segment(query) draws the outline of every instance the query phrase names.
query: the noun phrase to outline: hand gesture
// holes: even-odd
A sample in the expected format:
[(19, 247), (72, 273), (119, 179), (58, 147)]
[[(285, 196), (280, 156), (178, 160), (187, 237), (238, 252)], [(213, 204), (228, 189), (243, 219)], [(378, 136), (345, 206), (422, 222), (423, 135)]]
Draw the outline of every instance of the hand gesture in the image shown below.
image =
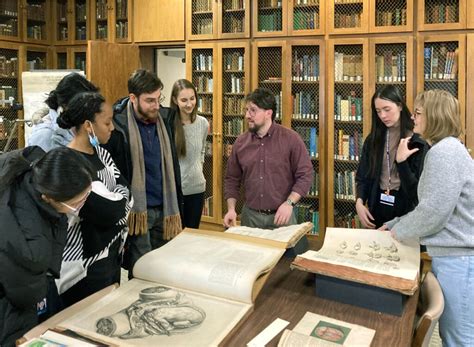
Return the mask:
[(410, 139), (410, 137), (406, 137), (408, 138), (402, 138), (397, 149), (396, 158), (396, 162), (399, 163), (405, 161), (411, 155), (419, 150), (419, 148), (415, 148), (411, 149), (408, 148), (408, 144)]

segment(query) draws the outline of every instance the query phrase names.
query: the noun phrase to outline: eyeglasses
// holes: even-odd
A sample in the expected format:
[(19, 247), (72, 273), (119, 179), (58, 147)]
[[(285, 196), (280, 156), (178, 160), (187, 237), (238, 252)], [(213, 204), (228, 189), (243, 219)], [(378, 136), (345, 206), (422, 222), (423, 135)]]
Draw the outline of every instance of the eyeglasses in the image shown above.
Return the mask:
[(423, 115), (422, 111), (418, 110), (414, 110), (416, 111), (412, 113), (412, 117), (415, 119), (421, 117)]
[(152, 105), (156, 103), (161, 104), (165, 101), (166, 97), (163, 95), (160, 96), (160, 97), (156, 99), (154, 98), (146, 98), (144, 101), (148, 104)]
[(91, 188), (81, 199), (74, 203), (75, 206), (76, 204), (76, 207), (74, 207), (63, 202), (61, 202), (59, 203), (69, 209), (72, 213), (76, 213), (82, 208), (91, 192)]

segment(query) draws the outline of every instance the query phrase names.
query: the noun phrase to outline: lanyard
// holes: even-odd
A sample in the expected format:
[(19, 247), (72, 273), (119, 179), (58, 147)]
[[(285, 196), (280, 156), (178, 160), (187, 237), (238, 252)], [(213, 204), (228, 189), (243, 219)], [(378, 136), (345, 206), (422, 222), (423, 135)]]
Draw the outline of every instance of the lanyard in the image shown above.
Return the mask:
[(391, 177), (391, 169), (390, 160), (389, 141), (389, 132), (387, 128), (386, 135), (386, 150), (387, 160), (388, 178), (388, 187), (385, 194), (390, 195)]

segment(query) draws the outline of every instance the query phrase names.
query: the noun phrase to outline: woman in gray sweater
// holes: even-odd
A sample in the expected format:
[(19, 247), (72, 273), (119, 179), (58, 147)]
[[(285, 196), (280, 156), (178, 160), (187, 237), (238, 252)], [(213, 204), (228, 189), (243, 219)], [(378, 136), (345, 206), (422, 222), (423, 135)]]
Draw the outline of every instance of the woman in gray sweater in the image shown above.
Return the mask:
[(423, 106), (416, 109), (413, 116), (415, 123), (415, 132), (419, 132), (432, 146), (426, 155), (423, 171), (418, 184), (418, 192), (419, 204), (413, 211), (386, 223), (384, 227), (390, 229), (393, 237), (401, 241), (409, 239), (419, 239), (421, 244), (425, 244), (432, 259), (432, 269), (441, 285), (445, 300), (445, 308), (440, 320), (440, 333), (444, 346), (474, 346), (474, 162), (465, 147), (458, 139), (462, 131), (460, 119), (460, 108), (458, 100), (449, 93), (441, 90), (430, 90), (419, 95), (414, 103)]
[(175, 110), (175, 141), (179, 162), (181, 174), (181, 183), (183, 195), (183, 227), (199, 228), (204, 199), (204, 194), (206, 187), (206, 181), (203, 172), (203, 167), (209, 124), (206, 118), (197, 115), (197, 93), (193, 84), (189, 81), (185, 79), (180, 79), (175, 82), (172, 89), (170, 104), (170, 108)]

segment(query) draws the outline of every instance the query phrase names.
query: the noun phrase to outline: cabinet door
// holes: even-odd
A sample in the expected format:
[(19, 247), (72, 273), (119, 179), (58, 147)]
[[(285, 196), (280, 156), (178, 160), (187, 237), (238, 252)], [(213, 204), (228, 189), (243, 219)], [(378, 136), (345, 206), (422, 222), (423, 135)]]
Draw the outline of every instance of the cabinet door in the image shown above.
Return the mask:
[(330, 40), (328, 50), (328, 91), (328, 151), (328, 226), (355, 228), (360, 226), (355, 208), (356, 189), (355, 184), (355, 177), (362, 149), (363, 141), (370, 129), (370, 107), (368, 61), (368, 39), (355, 39)]
[(376, 91), (389, 84), (394, 85), (399, 89), (407, 104), (410, 110), (412, 110), (414, 93), (413, 86), (415, 85), (414, 72), (414, 63), (413, 41), (412, 37), (387, 37), (385, 38), (370, 38), (370, 44), (369, 55), (370, 83), (369, 96), (373, 95)]
[(118, 42), (131, 42), (130, 33), (130, 19), (132, 18), (131, 13), (131, 7), (128, 0), (114, 0), (114, 13), (115, 41)]
[[(466, 35), (460, 34), (458, 35), (447, 35), (421, 36), (418, 40), (417, 54), (418, 58), (417, 63), (417, 88), (417, 93), (424, 90), (439, 89), (446, 90), (455, 96), (459, 101), (461, 105), (465, 105), (465, 86), (466, 64), (465, 58), (466, 54)], [(465, 109), (461, 106), (461, 120), (463, 127), (465, 131)]]
[(110, 33), (109, 20), (109, 9), (108, 0), (91, 0), (91, 10), (92, 36), (91, 34), (93, 40), (100, 40), (107, 41), (109, 37)]
[(90, 33), (89, 16), (88, 11), (90, 2), (87, 0), (73, 0), (73, 7), (72, 11), (73, 21), (73, 33), (71, 33), (73, 36), (73, 40), (75, 44), (85, 44), (87, 40), (91, 37)]
[(252, 10), (253, 36), (256, 37), (268, 37), (283, 36), (287, 35), (288, 7), (288, 0), (256, 0), (252, 2), (253, 6)]
[(474, 0), (467, 0), (467, 28), (470, 29), (474, 29)]
[(69, 64), (70, 68), (76, 69), (82, 71), (84, 71), (84, 73), (87, 73), (87, 46), (83, 46), (77, 47), (77, 46), (71, 48), (72, 61), (69, 61)]
[[(288, 115), (288, 105), (283, 102), (283, 95), (288, 95), (288, 84), (286, 80), (288, 66), (284, 61), (286, 49), (286, 45), (285, 41), (259, 41), (254, 42), (252, 58), (252, 77), (253, 89), (260, 87), (266, 88), (273, 92), (276, 99), (277, 108), (274, 122), (282, 124), (283, 120), (283, 115)], [(287, 126), (290, 122), (290, 117), (289, 116), (284, 120)]]
[(48, 43), (51, 36), (49, 24), (46, 20), (50, 18), (50, 2), (45, 0), (26, 0), (25, 11), (24, 29), (26, 34), (25, 38), (27, 42), (38, 43)]
[(204, 174), (206, 181), (206, 187), (202, 222), (219, 223), (220, 217), (219, 213), (221, 200), (220, 197), (221, 192), (220, 187), (217, 182), (218, 173), (216, 168), (220, 165), (221, 159), (215, 152), (221, 135), (218, 130), (219, 120), (214, 116), (217, 108), (217, 101), (214, 92), (214, 83), (218, 74), (218, 65), (214, 60), (217, 56), (217, 49), (215, 44), (203, 44), (190, 44), (186, 46), (187, 76), (188, 80), (192, 81), (198, 93), (197, 104), (198, 114), (206, 118), (209, 123), (209, 132), (207, 141), (205, 159), (203, 167)]
[(18, 136), (16, 121), (18, 117), (16, 112), (10, 106), (10, 100), (18, 102), (19, 95), (18, 92), (18, 78), (20, 74), (18, 60), (19, 62), (19, 54), (18, 49), (13, 49), (13, 45), (2, 45), (0, 48), (0, 130), (0, 153), (19, 148), (19, 143), (18, 139), (24, 136)]
[(12, 0), (10, 1), (2, 1), (0, 8), (0, 40), (20, 40), (19, 30), (20, 14), (20, 0)]
[(328, 0), (328, 32), (331, 34), (343, 34), (366, 33), (368, 32), (369, 4), (368, 0)]
[(59, 47), (55, 46), (53, 50), (53, 57), (52, 68), (55, 69), (68, 69), (72, 67), (69, 64), (69, 59), (68, 48), (66, 47)]
[(294, 209), (298, 223), (310, 221), (314, 226), (310, 235), (318, 236), (323, 229), (325, 217), (319, 212), (324, 210), (324, 195), (325, 187), (321, 186), (323, 174), (325, 167), (323, 156), (321, 156), (321, 147), (324, 153), (325, 136), (322, 124), (324, 116), (323, 104), (324, 96), (324, 78), (325, 74), (324, 63), (324, 40), (295, 40), (288, 42), (286, 61), (291, 62), (291, 74), (289, 79), (291, 83), (291, 94), (285, 95), (284, 100), (289, 106), (291, 117), (291, 128), (301, 135), (311, 157), (314, 173), (314, 179), (309, 194), (301, 199)]
[(418, 3), (419, 8), (418, 15), (418, 30), (422, 31), (427, 30), (449, 30), (462, 29), (466, 28), (466, 0), (420, 0)]
[(370, 16), (369, 20), (370, 32), (404, 32), (413, 30), (413, 1), (409, 0), (370, 0)]
[(250, 33), (250, 0), (221, 0), (218, 5), (218, 38), (242, 38), (249, 37)]
[(53, 7), (52, 9), (54, 21), (53, 35), (56, 45), (61, 45), (69, 43), (71, 40), (71, 11), (68, 0), (57, 0), (53, 2)]
[(288, 19), (288, 31), (289, 35), (322, 35), (325, 33), (326, 1), (316, 0), (293, 0), (289, 2)]
[(187, 36), (189, 40), (212, 39), (217, 38), (217, 1), (209, 0), (187, 0)]
[[(218, 137), (218, 145), (216, 154), (218, 158), (223, 158), (218, 162), (219, 182), (219, 189), (222, 193), (220, 203), (222, 207), (220, 215), (222, 219), (227, 212), (227, 203), (224, 197), (224, 184), (227, 162), (237, 137), (247, 129), (245, 117), (245, 95), (250, 92), (250, 43), (233, 42), (219, 44), (219, 67), (218, 89), (218, 113), (223, 116), (218, 118), (218, 127), (219, 131), (222, 135)], [(243, 196), (237, 201), (236, 210), (238, 215), (240, 215), (243, 202)]]
[[(472, 112), (474, 109), (474, 44), (474, 34), (468, 34), (466, 48), (467, 46), (467, 81), (471, 81), (467, 83), (466, 96), (466, 107), (465, 111), (467, 115), (467, 111)], [(470, 116), (466, 116), (466, 143), (467, 147), (470, 153), (474, 158), (474, 117)]]

